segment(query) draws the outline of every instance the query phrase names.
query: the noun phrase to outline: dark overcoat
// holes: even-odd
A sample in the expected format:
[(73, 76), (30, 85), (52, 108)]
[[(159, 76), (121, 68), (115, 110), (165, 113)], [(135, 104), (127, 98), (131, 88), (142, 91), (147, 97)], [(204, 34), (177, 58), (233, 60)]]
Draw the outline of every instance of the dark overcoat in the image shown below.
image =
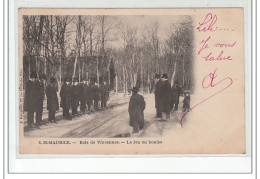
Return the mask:
[(100, 90), (101, 97), (102, 97), (107, 100), (108, 100), (109, 93), (109, 89), (108, 85), (106, 85), (102, 84), (100, 87), (99, 92)]
[(183, 101), (183, 108), (190, 108), (190, 96), (186, 96), (186, 94)]
[(49, 84), (46, 88), (47, 104), (47, 110), (52, 111), (57, 111), (59, 108), (58, 98), (57, 96), (56, 87), (50, 84), (50, 86)]
[(72, 108), (77, 108), (79, 104), (80, 90), (79, 85), (75, 86), (77, 85), (73, 85), (71, 88), (71, 104)]
[(159, 79), (155, 85), (155, 89), (154, 94), (155, 92), (155, 108), (159, 107), (158, 106), (158, 99), (160, 87), (162, 81), (160, 80)]
[(179, 86), (173, 86), (172, 91), (172, 103), (175, 104), (179, 104), (179, 99), (181, 92), (181, 90)]
[(35, 82), (34, 82), (30, 80), (26, 83), (25, 91), (24, 102), (24, 111), (36, 112), (37, 108), (37, 93), (36, 86)]
[(130, 99), (128, 111), (130, 116), (130, 126), (134, 126), (135, 121), (136, 122), (140, 125), (138, 126), (143, 126), (144, 124), (144, 116), (143, 112), (145, 108), (145, 102), (143, 96), (142, 96), (138, 94), (133, 94)]
[(93, 85), (91, 90), (92, 90), (93, 99), (98, 101), (99, 99), (100, 101), (100, 91), (98, 87), (99, 86)]
[(166, 81), (162, 81), (160, 85), (160, 88), (158, 94), (158, 101), (157, 108), (158, 112), (169, 112), (171, 109), (172, 102), (171, 91), (171, 86), (167, 79)]
[(93, 100), (93, 96), (92, 89), (90, 85), (87, 85), (85, 89), (85, 96), (87, 101), (89, 101)]
[(86, 99), (86, 91), (87, 85), (85, 84), (80, 84), (79, 87), (79, 100), (81, 101), (85, 101)]
[(44, 85), (42, 81), (36, 81), (35, 83), (37, 95), (36, 100), (37, 98), (37, 110), (43, 110), (44, 93)]
[(64, 83), (61, 88), (60, 95), (61, 98), (60, 105), (62, 108), (66, 108), (68, 109), (70, 108), (71, 100), (71, 86), (70, 86), (65, 83)]

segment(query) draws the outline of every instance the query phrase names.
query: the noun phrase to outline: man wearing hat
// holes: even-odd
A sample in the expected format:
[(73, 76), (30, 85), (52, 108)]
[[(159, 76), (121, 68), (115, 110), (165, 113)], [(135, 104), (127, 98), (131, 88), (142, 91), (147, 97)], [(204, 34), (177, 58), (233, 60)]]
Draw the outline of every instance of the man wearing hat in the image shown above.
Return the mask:
[(89, 81), (88, 80), (86, 87), (86, 102), (88, 107), (88, 111), (92, 110), (91, 109), (91, 106), (93, 106), (93, 95), (92, 90), (93, 92), (92, 87), (93, 86), (91, 86)]
[(154, 90), (155, 96), (155, 102), (156, 114), (156, 118), (161, 118), (161, 114), (158, 110), (158, 99), (160, 87), (162, 81), (160, 80), (160, 76), (161, 75), (157, 74), (155, 76), (155, 92)]
[(36, 80), (36, 84), (37, 98), (36, 96), (37, 102), (36, 118), (36, 122), (38, 126), (39, 125), (43, 122), (45, 122), (42, 119), (43, 108), (43, 104), (45, 93), (45, 84), (46, 76), (45, 74), (41, 74), (40, 76), (39, 74), (39, 78), (40, 79)]
[(101, 85), (100, 88), (101, 102), (101, 107), (106, 107), (107, 102), (109, 95), (109, 88), (105, 80)]
[(60, 107), (63, 108), (63, 117), (66, 119), (71, 120), (71, 117), (69, 112), (71, 103), (71, 92), (70, 79), (68, 78), (66, 78), (61, 88), (60, 95), (61, 99), (60, 103)]
[(99, 110), (98, 103), (100, 99), (100, 92), (98, 84), (98, 82), (95, 82), (95, 84), (92, 88), (93, 97), (94, 101), (94, 107), (95, 111), (98, 111)]
[(143, 96), (142, 96), (136, 93), (138, 93), (138, 88), (134, 87), (133, 87), (132, 91), (132, 95), (130, 99), (128, 110), (130, 117), (130, 126), (134, 127), (133, 128), (133, 133), (137, 133), (141, 130), (143, 129), (144, 125), (144, 116), (143, 112), (145, 108), (145, 102)]
[(168, 78), (167, 74), (163, 74), (162, 78), (160, 79), (162, 80), (159, 91), (158, 92), (158, 108), (157, 108), (160, 113), (161, 111), (162, 117), (161, 121), (168, 121), (166, 120), (170, 118), (170, 112), (172, 103), (171, 100), (171, 86), (169, 82), (168, 83)]
[(80, 99), (79, 97), (80, 103), (80, 108), (81, 112), (82, 112), (84, 113), (86, 109), (86, 93), (87, 83), (86, 79), (83, 79), (83, 84), (82, 82), (79, 86)]
[(34, 127), (34, 112), (38, 111), (37, 110), (37, 101), (36, 96), (37, 98), (36, 84), (37, 74), (36, 72), (32, 72), (30, 75), (30, 79), (26, 82), (25, 87), (24, 105), (24, 111), (27, 111), (27, 122), (29, 127)]
[(50, 78), (50, 82), (48, 86), (46, 88), (47, 104), (47, 109), (49, 112), (49, 121), (52, 122), (56, 123), (55, 116), (56, 111), (59, 109), (59, 105), (58, 100), (56, 89), (57, 89), (55, 86), (56, 79), (54, 78)]
[(177, 111), (178, 109), (179, 99), (181, 92), (181, 88), (178, 82), (179, 81), (175, 81), (175, 82), (172, 88), (172, 108), (174, 105), (174, 110)]
[(72, 111), (72, 115), (77, 115), (78, 113), (77, 109), (79, 105), (79, 94), (80, 96), (79, 92), (80, 94), (78, 83), (78, 79), (75, 79), (73, 82), (73, 84), (71, 88), (71, 103)]

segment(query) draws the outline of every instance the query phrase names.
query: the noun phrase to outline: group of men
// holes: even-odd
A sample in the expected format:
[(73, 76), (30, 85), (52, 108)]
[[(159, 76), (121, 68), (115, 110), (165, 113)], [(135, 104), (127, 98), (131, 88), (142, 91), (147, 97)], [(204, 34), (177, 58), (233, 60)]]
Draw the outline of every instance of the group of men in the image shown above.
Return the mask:
[[(79, 82), (77, 79), (71, 80), (67, 78), (61, 88), (60, 93), (61, 100), (60, 105), (63, 109), (63, 115), (65, 119), (71, 120), (73, 115), (78, 115), (78, 108), (80, 105), (80, 110), (83, 114), (87, 110), (91, 110), (93, 105), (95, 111), (99, 111), (99, 101), (101, 101), (101, 108), (105, 108), (109, 97), (109, 88), (106, 82), (103, 82), (100, 86), (96, 81), (94, 85), (90, 85), (84, 78), (83, 83), (79, 84)], [(56, 123), (55, 114), (59, 107), (59, 103), (57, 93), (58, 89), (55, 78), (51, 78), (47, 87), (45, 89), (46, 75), (43, 74), (38, 77), (37, 72), (33, 72), (30, 75), (30, 79), (26, 83), (25, 89), (24, 104), (24, 111), (27, 111), (27, 122), (29, 127), (36, 127), (45, 122), (42, 120), (43, 108), (43, 103), (46, 93), (47, 101), (47, 109), (49, 112), (49, 116), (48, 121)], [(36, 112), (36, 124), (34, 121), (34, 115)], [(70, 108), (72, 111), (72, 117), (70, 114)]]
[[(24, 111), (27, 111), (27, 122), (29, 127), (36, 127), (40, 125), (40, 124), (45, 122), (42, 120), (43, 108), (43, 103), (46, 93), (47, 101), (47, 109), (49, 112), (49, 121), (54, 122), (56, 123), (55, 116), (56, 111), (59, 109), (58, 99), (57, 94), (57, 88), (55, 85), (56, 79), (54, 78), (50, 78), (50, 80), (49, 85), (48, 85), (45, 90), (45, 86), (46, 76), (43, 74), (38, 77), (37, 73), (33, 71), (30, 75), (30, 79), (26, 82), (25, 90), (24, 103)], [(34, 123), (34, 115), (36, 112), (36, 123)]]
[(93, 107), (95, 111), (99, 111), (99, 101), (101, 101), (101, 108), (105, 108), (107, 104), (107, 102), (109, 98), (109, 94), (110, 90), (109, 87), (105, 81), (99, 86), (98, 82), (95, 82), (94, 85), (90, 85), (88, 81), (85, 79), (83, 79), (83, 83), (79, 84), (78, 80), (76, 79), (72, 81), (71, 80), (67, 78), (61, 88), (60, 94), (61, 100), (60, 105), (63, 109), (63, 114), (64, 118), (69, 119), (71, 119), (71, 114), (70, 116), (69, 110), (72, 109), (72, 115), (77, 115), (78, 113), (78, 108), (80, 105), (80, 110), (83, 114), (86, 110), (90, 111), (93, 105)]
[[(168, 80), (168, 78), (167, 74), (163, 74), (161, 78), (159, 74), (155, 74), (155, 83), (156, 81), (155, 88), (155, 102), (156, 114), (156, 118), (160, 118), (163, 121), (168, 121), (166, 120), (170, 118), (170, 113), (173, 108), (174, 108), (174, 112), (178, 110), (179, 101), (181, 93), (182, 93), (182, 89), (181, 85), (179, 85), (178, 81), (175, 81), (172, 87)], [(190, 99), (189, 92), (185, 92), (184, 107), (186, 111), (187, 110), (191, 107), (189, 107)]]

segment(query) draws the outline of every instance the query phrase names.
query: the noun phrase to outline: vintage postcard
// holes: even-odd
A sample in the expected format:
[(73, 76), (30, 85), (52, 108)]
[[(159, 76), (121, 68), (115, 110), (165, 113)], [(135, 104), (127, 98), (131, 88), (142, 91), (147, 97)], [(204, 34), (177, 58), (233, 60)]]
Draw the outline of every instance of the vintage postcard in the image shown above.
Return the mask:
[(179, 154), (246, 154), (245, 105), (244, 40), (244, 19), (243, 8), (200, 8), (170, 9), (39, 9), (21, 8), (18, 12), (19, 64), (19, 116), (17, 123), (19, 127), (19, 154), (81, 154), (94, 155), (145, 154), (150, 155)]

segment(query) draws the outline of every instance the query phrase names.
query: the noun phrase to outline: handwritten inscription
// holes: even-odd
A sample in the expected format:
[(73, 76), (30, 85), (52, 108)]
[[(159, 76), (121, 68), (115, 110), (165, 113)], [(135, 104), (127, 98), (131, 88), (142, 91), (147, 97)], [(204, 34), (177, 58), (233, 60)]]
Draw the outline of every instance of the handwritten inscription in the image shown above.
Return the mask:
[(222, 79), (215, 82), (217, 75), (216, 71), (218, 70), (216, 69), (212, 72), (211, 72), (204, 77), (201, 84), (203, 89), (211, 88), (215, 88), (218, 85), (222, 83), (226, 82), (226, 86), (215, 92), (211, 95), (207, 97), (198, 103), (196, 104), (183, 114), (183, 115), (180, 121), (182, 127), (182, 122), (185, 116), (192, 110), (203, 103), (215, 96), (219, 94), (228, 88), (233, 84), (233, 81), (231, 77), (226, 77)]
[[(207, 38), (203, 39), (200, 43), (200, 48), (198, 51), (198, 55), (203, 55), (200, 57), (206, 61), (228, 61), (232, 60), (232, 57), (229, 55), (225, 53), (225, 48), (231, 48), (235, 47), (236, 43), (236, 41), (229, 43), (223, 43), (219, 42), (212, 45), (211, 46), (209, 45), (212, 40), (211, 36), (210, 34)], [(208, 13), (201, 22), (199, 22), (197, 29), (200, 32), (211, 32), (209, 33), (219, 30), (223, 30), (222, 28), (218, 28), (216, 25), (218, 19), (217, 15), (213, 15), (212, 13)], [(213, 52), (212, 48), (220, 48), (222, 49), (216, 52)], [(202, 54), (202, 52), (206, 50), (206, 49), (210, 50)], [(228, 28), (223, 28), (226, 30), (228, 30)]]
[[(199, 33), (205, 33), (210, 35), (206, 36), (207, 37), (200, 41), (199, 46), (200, 47), (197, 53), (202, 59), (209, 62), (214, 61), (232, 61), (232, 59), (231, 55), (226, 54), (225, 50), (228, 48), (233, 48), (237, 45), (237, 41), (227, 42), (229, 43), (223, 42), (212, 42), (213, 40), (213, 32), (218, 31), (224, 30), (227, 31), (234, 31), (233, 29), (225, 28), (220, 28), (217, 26), (218, 16), (211, 13), (207, 13), (202, 21), (198, 23), (197, 29)], [(181, 126), (184, 118), (189, 112), (203, 103), (216, 96), (221, 93), (228, 88), (233, 84), (233, 79), (230, 77), (225, 77), (219, 78), (217, 74), (217, 68), (214, 69), (214, 70), (205, 75), (201, 82), (201, 88), (204, 90), (209, 89), (213, 90), (211, 95), (206, 97), (199, 102), (193, 106), (187, 111), (184, 113), (180, 120)], [(221, 84), (225, 85), (221, 88), (220, 89), (215, 87)]]
[(211, 15), (213, 14), (209, 13), (207, 14), (206, 15), (204, 19), (200, 24), (199, 22), (199, 26), (197, 28), (199, 32), (208, 32), (206, 31), (213, 32), (215, 31), (219, 28), (214, 26), (215, 25), (217, 21), (217, 16), (215, 15)]

